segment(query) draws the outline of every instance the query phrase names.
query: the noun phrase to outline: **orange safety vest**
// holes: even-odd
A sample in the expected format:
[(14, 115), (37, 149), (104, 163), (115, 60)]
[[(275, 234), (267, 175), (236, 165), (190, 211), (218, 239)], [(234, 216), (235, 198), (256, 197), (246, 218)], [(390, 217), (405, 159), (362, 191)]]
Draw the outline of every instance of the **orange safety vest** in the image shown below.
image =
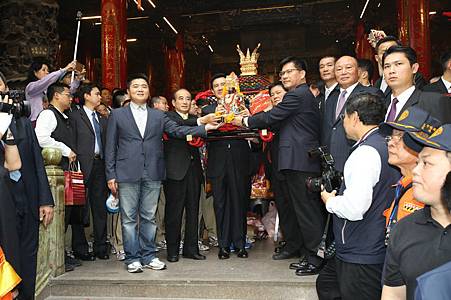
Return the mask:
[[(399, 181), (397, 185), (397, 189), (400, 189), (392, 203), (389, 209), (386, 209), (383, 214), (386, 218), (386, 226), (388, 226), (391, 221), (395, 223), (403, 218), (424, 207), (424, 203), (418, 201), (414, 199), (413, 195), (412, 182), (412, 177), (402, 177)], [(392, 217), (393, 209), (397, 209), (396, 215)]]
[(12, 300), (12, 295), (11, 291), (20, 283), (21, 279), (14, 270), (12, 266), (6, 261), (2, 248), (0, 246), (0, 300)]

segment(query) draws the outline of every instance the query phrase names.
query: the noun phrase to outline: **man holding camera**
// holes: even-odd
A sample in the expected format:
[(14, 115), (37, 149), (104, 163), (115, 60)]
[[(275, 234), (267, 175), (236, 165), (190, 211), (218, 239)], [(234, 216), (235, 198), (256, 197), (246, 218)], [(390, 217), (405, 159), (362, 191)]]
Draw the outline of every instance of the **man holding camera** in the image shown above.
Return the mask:
[(385, 106), (380, 97), (367, 93), (363, 93), (351, 97), (347, 100), (343, 122), (344, 129), (348, 138), (357, 141), (351, 149), (352, 153), (347, 160), (344, 167), (344, 179), (338, 195), (336, 191), (328, 192), (323, 190), (321, 196), (326, 208), (333, 216), (333, 228), (336, 246), (336, 258), (330, 260), (320, 273), (317, 282), (317, 292), (320, 300), (341, 298), (346, 299), (380, 299), (381, 293), (381, 276), (385, 255), (384, 234), (385, 220), (382, 214), (387, 207), (389, 202), (394, 196), (392, 185), (396, 183), (400, 176), (399, 172), (388, 164), (388, 154), (387, 147), (384, 137), (378, 132), (378, 125), (384, 120)]

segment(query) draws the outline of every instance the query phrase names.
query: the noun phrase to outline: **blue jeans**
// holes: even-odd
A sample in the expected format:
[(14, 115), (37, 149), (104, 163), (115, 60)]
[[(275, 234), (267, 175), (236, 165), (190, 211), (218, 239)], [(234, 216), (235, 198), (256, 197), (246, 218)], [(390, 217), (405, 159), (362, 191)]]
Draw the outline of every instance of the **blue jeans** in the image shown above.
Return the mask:
[(119, 183), (119, 199), (124, 251), (126, 256), (125, 263), (128, 264), (135, 262), (140, 262), (144, 265), (149, 263), (156, 255), (157, 250), (155, 242), (156, 226), (156, 221), (155, 217), (161, 185), (161, 181), (154, 181), (144, 178), (139, 181), (132, 183)]

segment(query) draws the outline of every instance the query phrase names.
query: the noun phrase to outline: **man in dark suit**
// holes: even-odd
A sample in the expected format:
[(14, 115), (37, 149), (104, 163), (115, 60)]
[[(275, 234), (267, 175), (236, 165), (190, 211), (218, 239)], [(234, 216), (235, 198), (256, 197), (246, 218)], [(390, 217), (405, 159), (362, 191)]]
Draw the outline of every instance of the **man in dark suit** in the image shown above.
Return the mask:
[(335, 75), (334, 69), (336, 58), (333, 56), (325, 56), (320, 59), (318, 65), (319, 63), (319, 72), (321, 80), (324, 82), (324, 86), (320, 90), (320, 94), (315, 98), (319, 101), (320, 109), (322, 112), (328, 99), (332, 95), (338, 92), (338, 84), (336, 80)]
[[(380, 77), (375, 83), (374, 86), (380, 89), (384, 94), (385, 99), (389, 98), (391, 94), (391, 89), (388, 85), (386, 80), (384, 76), (383, 63), (382, 64), (384, 54), (390, 47), (395, 46), (402, 46), (402, 43), (394, 36), (389, 35), (379, 40), (376, 45), (375, 49), (376, 53), (375, 55), (375, 59), (378, 64), (378, 69)], [(414, 83), (417, 88), (421, 90), (427, 83), (421, 73), (418, 72), (414, 74)]]
[(165, 179), (165, 165), (162, 138), (164, 132), (179, 138), (184, 138), (188, 135), (205, 136), (207, 131), (216, 127), (209, 125), (192, 127), (178, 126), (176, 122), (172, 121), (163, 112), (149, 108), (146, 104), (149, 97), (149, 87), (147, 77), (143, 75), (137, 75), (130, 78), (128, 82), (128, 91), (131, 101), (129, 106), (114, 110), (110, 116), (108, 124), (105, 158), (106, 162), (106, 175), (109, 187), (113, 194), (119, 193), (124, 250), (126, 255), (127, 272), (134, 273), (142, 272), (144, 268), (159, 270), (165, 269), (166, 265), (157, 258), (155, 240), (156, 227), (155, 214), (161, 185), (161, 181)]
[(19, 239), (20, 275), (22, 279), (21, 285), (19, 287), (20, 299), (34, 299), (38, 247), (39, 241), (39, 222), (42, 221), (45, 227), (52, 221), (53, 215), (53, 207), (54, 203), (44, 166), (40, 147), (30, 121), (27, 117), (21, 117), (12, 119), (10, 127), (16, 142), (22, 162), (21, 169), (10, 174), (12, 194), (16, 207), (17, 214), (16, 218), (17, 222), (17, 228)]
[(300, 230), (299, 234), (302, 241), (303, 251), (307, 259), (305, 268), (296, 271), (297, 276), (318, 274), (323, 260), (315, 254), (320, 241), (325, 223), (325, 210), (319, 199), (319, 194), (308, 191), (306, 185), (307, 178), (320, 176), (320, 163), (318, 159), (309, 157), (308, 151), (318, 148), (320, 139), (320, 114), (317, 103), (306, 82), (306, 62), (296, 57), (287, 57), (280, 62), (281, 71), (279, 75), (284, 86), (288, 91), (281, 102), (270, 111), (249, 117), (236, 116), (235, 124), (240, 124), (253, 128), (266, 128), (279, 122), (279, 139), (278, 170), (286, 177), (281, 182), (281, 187), (288, 196), (294, 208)]
[(337, 93), (328, 100), (325, 107), (322, 122), (322, 144), (327, 146), (335, 161), (335, 167), (338, 171), (343, 172), (344, 164), (348, 157), (353, 142), (348, 140), (344, 130), (342, 116), (344, 112), (345, 103), (349, 97), (364, 92), (368, 92), (379, 95), (383, 100), (383, 95), (381, 91), (374, 87), (365, 87), (358, 82), (358, 62), (354, 57), (348, 56), (342, 56), (336, 61), (335, 68), (335, 76), (339, 85), (339, 93)]
[(426, 85), (423, 89), (423, 91), (434, 92), (436, 92), (442, 94), (447, 94), (449, 97), (451, 94), (451, 51), (448, 51), (443, 54), (440, 58), (440, 62), (443, 70), (443, 74), (440, 79), (433, 83)]
[[(183, 212), (185, 211), (185, 228), (183, 248), (183, 257), (198, 260), (203, 260), (207, 257), (199, 253), (198, 244), (198, 217), (199, 209), (200, 189), (203, 178), (199, 151), (197, 147), (190, 146), (185, 139), (179, 139), (169, 136), (169, 139), (164, 142), (164, 150), (166, 165), (166, 179), (164, 182), (164, 187), (166, 199), (165, 214), (165, 220), (167, 251), (167, 260), (170, 262), (177, 262), (179, 258), (179, 250), (181, 235), (181, 229)], [(170, 111), (166, 113), (168, 117), (179, 125), (191, 125), (196, 126), (197, 117), (188, 114), (191, 106), (191, 94), (185, 89), (181, 89), (175, 92), (172, 102), (175, 111)]]
[(417, 60), (416, 52), (411, 47), (396, 46), (388, 48), (383, 57), (384, 75), (389, 86), (392, 90), (389, 100), (390, 104), (388, 108), (385, 121), (393, 121), (398, 119), (406, 109), (412, 106), (417, 106), (426, 111), (439, 120), (444, 124), (451, 122), (451, 103), (450, 99), (437, 93), (427, 92), (423, 92), (416, 87), (413, 82), (413, 78), (419, 67)]
[[(105, 174), (104, 149), (106, 132), (107, 120), (96, 113), (95, 109), (101, 102), (101, 94), (98, 86), (91, 84), (85, 84), (79, 87), (80, 104), (83, 106), (78, 110), (73, 112), (70, 116), (74, 128), (75, 144), (76, 151), (81, 170), (84, 176), (85, 186), (87, 190), (87, 198), (91, 209), (94, 235), (94, 256), (100, 259), (109, 259), (107, 246), (106, 242), (107, 238), (107, 213), (105, 203), (108, 193)], [(80, 243), (85, 244), (87, 239), (82, 235)]]
[[(238, 257), (243, 258), (247, 258), (248, 254), (245, 249), (246, 231), (247, 227), (246, 222), (246, 214), (250, 192), (250, 168), (249, 164), (250, 154), (250, 146), (246, 140), (221, 140), (208, 142), (207, 149), (208, 153), (207, 170), (207, 177), (211, 182), (214, 201), (214, 208), (216, 219), (219, 249), (218, 256), (219, 259), (228, 259), (231, 243), (236, 248)], [(218, 74), (212, 77), (211, 86), (213, 91), (217, 99), (223, 99), (222, 90), (225, 83), (225, 74)], [(203, 114), (213, 113), (222, 107), (215, 103), (202, 108)]]

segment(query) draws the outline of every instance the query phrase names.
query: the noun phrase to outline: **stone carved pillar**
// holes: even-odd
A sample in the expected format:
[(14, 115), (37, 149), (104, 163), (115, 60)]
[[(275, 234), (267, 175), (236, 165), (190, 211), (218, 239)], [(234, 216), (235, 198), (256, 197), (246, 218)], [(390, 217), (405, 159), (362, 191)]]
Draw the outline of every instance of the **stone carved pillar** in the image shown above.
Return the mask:
[(49, 183), (55, 204), (54, 209), (54, 217), (52, 223), (46, 228), (41, 224), (39, 230), (39, 244), (37, 265), (36, 288), (36, 295), (39, 295), (49, 282), (50, 278), (61, 275), (65, 272), (64, 263), (65, 250), (64, 247), (65, 232), (64, 211), (65, 206), (64, 197), (64, 172), (59, 165), (62, 157), (61, 151), (53, 148), (45, 148), (42, 152)]
[(102, 39), (102, 86), (111, 90), (115, 88), (126, 88), (127, 66), (127, 31), (126, 27), (127, 23), (126, 8), (126, 0), (102, 0), (101, 12), (102, 16), (102, 27), (101, 31)]
[(411, 46), (417, 52), (419, 67), (419, 71), (424, 75), (425, 79), (430, 77), (431, 61), (431, 48), (430, 37), (429, 14), (429, 0), (397, 0), (398, 35), (403, 44)]
[(58, 0), (2, 0), (0, 3), (0, 58), (0, 69), (4, 72), (6, 77), (11, 80), (22, 80), (26, 78), (27, 71), (34, 57), (42, 56), (48, 59), (51, 65), (56, 68), (55, 61), (59, 42), (59, 38), (57, 26), (57, 19), (59, 8)]

